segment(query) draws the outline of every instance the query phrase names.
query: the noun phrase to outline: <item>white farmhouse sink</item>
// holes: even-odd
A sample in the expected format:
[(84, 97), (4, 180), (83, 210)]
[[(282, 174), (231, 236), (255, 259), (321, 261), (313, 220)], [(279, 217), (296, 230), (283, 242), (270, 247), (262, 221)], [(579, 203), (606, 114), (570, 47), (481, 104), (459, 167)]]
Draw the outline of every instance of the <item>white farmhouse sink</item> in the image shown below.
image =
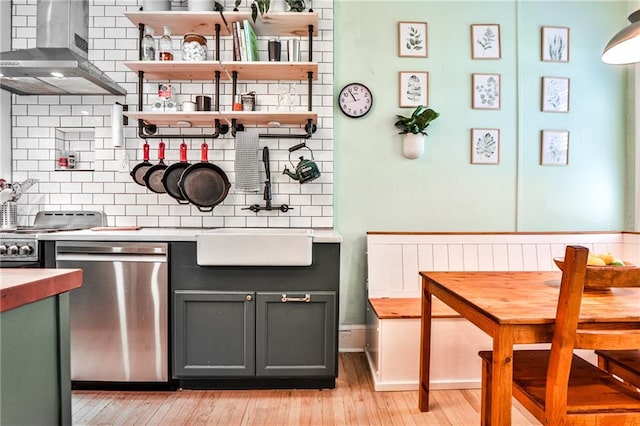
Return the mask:
[(219, 228), (196, 235), (197, 249), (197, 265), (208, 266), (309, 266), (312, 262), (312, 245), (313, 233), (311, 229), (242, 228)]

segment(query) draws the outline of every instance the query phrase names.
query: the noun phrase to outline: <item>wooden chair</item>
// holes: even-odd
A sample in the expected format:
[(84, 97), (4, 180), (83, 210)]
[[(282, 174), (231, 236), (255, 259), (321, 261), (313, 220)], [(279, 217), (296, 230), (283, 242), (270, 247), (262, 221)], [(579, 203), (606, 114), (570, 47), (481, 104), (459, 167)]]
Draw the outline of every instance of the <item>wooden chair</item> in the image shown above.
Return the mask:
[[(574, 354), (574, 348), (597, 349), (621, 349), (640, 348), (640, 329), (621, 330), (578, 328), (578, 320), (584, 284), (592, 272), (587, 273), (588, 248), (569, 245), (566, 250), (554, 331), (550, 350), (515, 350), (513, 360), (513, 396), (544, 425), (640, 425), (640, 393), (633, 390), (609, 374)], [(482, 359), (482, 424), (487, 426), (490, 422), (492, 355), (492, 351), (483, 351), (479, 353)], [(640, 268), (629, 268), (630, 276), (614, 273), (610, 286), (640, 286)]]
[(640, 349), (634, 350), (600, 350), (596, 351), (598, 358), (598, 366), (603, 370), (620, 378), (623, 382), (640, 390)]

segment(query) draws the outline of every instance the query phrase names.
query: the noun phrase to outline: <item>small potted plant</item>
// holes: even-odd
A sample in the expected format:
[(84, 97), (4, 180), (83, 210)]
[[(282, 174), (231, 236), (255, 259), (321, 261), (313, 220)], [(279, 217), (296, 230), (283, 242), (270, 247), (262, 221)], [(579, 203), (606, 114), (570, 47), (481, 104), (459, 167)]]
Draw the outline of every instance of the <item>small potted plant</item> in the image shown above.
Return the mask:
[(402, 130), (398, 133), (404, 135), (403, 146), (403, 153), (405, 157), (412, 159), (420, 158), (424, 151), (424, 137), (428, 135), (425, 130), (431, 122), (439, 117), (439, 113), (430, 108), (420, 105), (413, 112), (411, 116), (407, 117), (400, 115), (396, 115), (397, 120), (394, 126)]

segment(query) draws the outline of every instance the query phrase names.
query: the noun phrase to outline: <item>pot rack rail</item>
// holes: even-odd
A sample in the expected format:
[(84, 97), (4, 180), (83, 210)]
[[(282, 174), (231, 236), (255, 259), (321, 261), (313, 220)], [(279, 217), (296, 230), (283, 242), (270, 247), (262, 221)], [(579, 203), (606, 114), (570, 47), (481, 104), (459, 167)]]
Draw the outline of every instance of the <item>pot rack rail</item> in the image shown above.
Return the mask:
[[(225, 113), (220, 111), (220, 89), (221, 71), (217, 68), (214, 72), (215, 89), (213, 114), (219, 114), (221, 118), (213, 118), (214, 133), (209, 134), (189, 135), (189, 139), (214, 139), (231, 131), (232, 136), (236, 136), (237, 132), (245, 130), (245, 126), (239, 121), (238, 112)], [(158, 125), (142, 118), (137, 118), (138, 137), (144, 140), (151, 139), (184, 139), (183, 135), (158, 133)], [(317, 129), (317, 125), (312, 118), (307, 118), (303, 134), (291, 134), (263, 133), (259, 134), (259, 138), (276, 139), (310, 139)], [(138, 111), (143, 112), (143, 88), (145, 71), (138, 70)], [(314, 71), (307, 71), (307, 111), (312, 112), (312, 91)], [(234, 70), (230, 73), (220, 61), (222, 68), (232, 82), (232, 100), (236, 99), (237, 93), (238, 71)], [(220, 43), (221, 25), (215, 22), (215, 57), (220, 58)], [(313, 52), (313, 43), (314, 25), (308, 24), (308, 31), (309, 44), (308, 61), (312, 62)], [(142, 60), (143, 53), (142, 42), (145, 32), (145, 24), (141, 22), (138, 26), (139, 34), (139, 60)], [(124, 114), (123, 123), (127, 125), (129, 116), (135, 117), (136, 113)], [(192, 125), (186, 120), (177, 120), (179, 126), (182, 122), (187, 128)], [(128, 105), (123, 105), (123, 111), (128, 111)], [(222, 16), (225, 23), (226, 19)]]

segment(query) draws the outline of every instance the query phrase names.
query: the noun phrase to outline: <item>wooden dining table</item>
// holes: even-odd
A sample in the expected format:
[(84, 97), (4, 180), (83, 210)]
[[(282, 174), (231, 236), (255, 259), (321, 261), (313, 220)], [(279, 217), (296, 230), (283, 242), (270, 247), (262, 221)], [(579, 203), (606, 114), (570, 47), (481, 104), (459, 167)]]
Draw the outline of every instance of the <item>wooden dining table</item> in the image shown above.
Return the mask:
[[(515, 344), (551, 343), (562, 272), (419, 272), (422, 279), (422, 304), (419, 403), (420, 411), (429, 411), (429, 389), (432, 295), (436, 297), (486, 333), (492, 338), (493, 362), (491, 387), (492, 399), (490, 410), (491, 424), (495, 426), (511, 425), (512, 393), (512, 366), (513, 348)], [(587, 327), (591, 324), (607, 323), (607, 327), (640, 327), (640, 288), (615, 288), (600, 290), (585, 290), (583, 297), (579, 321), (579, 327)]]

